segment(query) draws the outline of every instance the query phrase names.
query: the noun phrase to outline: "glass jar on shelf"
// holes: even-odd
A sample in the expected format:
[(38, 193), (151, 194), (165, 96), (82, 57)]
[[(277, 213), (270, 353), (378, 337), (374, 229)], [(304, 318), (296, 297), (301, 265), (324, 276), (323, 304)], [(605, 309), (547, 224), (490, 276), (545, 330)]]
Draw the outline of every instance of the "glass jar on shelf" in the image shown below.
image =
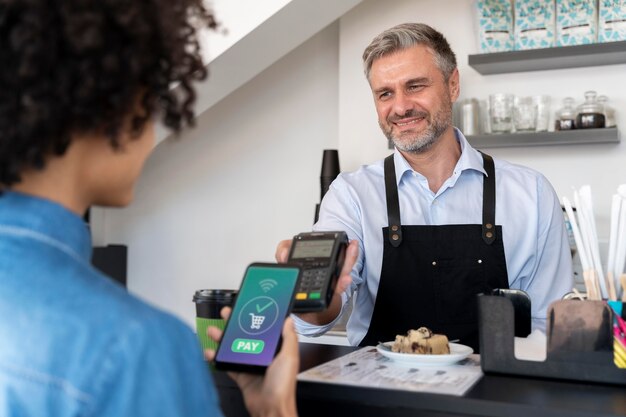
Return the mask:
[(559, 131), (562, 130), (570, 130), (575, 128), (576, 112), (574, 108), (574, 99), (570, 97), (563, 98), (563, 107), (557, 111), (555, 122), (555, 130)]
[(514, 100), (513, 115), (513, 122), (516, 132), (535, 131), (537, 119), (537, 107), (532, 97), (523, 97), (515, 96)]
[(605, 95), (600, 95), (597, 100), (602, 107), (605, 118), (605, 127), (616, 127), (615, 111), (608, 103), (608, 97)]
[(513, 123), (513, 95), (506, 93), (498, 93), (489, 95), (489, 108), (491, 133), (506, 133), (511, 132)]
[(597, 95), (595, 91), (587, 91), (585, 94), (585, 102), (578, 107), (576, 118), (576, 129), (600, 128), (604, 128), (606, 125), (604, 111), (601, 104), (596, 99)]
[(549, 127), (550, 118), (551, 110), (550, 108), (551, 104), (551, 97), (547, 95), (536, 95), (532, 97), (535, 105), (537, 114), (536, 119), (536, 131), (548, 131)]

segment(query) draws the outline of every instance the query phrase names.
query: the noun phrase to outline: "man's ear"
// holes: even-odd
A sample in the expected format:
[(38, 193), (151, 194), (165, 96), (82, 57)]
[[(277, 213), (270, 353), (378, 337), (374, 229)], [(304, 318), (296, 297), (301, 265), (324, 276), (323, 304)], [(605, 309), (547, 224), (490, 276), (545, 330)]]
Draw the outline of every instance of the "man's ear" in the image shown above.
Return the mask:
[(460, 89), (459, 74), (458, 69), (455, 69), (449, 78), (448, 83), (449, 94), (452, 102), (456, 102), (460, 94)]

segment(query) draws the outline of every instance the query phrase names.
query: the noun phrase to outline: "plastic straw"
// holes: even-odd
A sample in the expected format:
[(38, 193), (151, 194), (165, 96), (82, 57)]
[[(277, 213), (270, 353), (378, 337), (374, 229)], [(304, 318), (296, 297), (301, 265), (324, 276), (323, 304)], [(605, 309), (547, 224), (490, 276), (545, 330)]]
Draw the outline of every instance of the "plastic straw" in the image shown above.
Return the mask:
[(580, 193), (576, 191), (574, 193), (575, 204), (576, 204), (583, 241), (588, 252), (587, 252), (594, 271), (593, 278), (594, 285), (599, 286), (599, 294), (601, 298), (608, 298), (608, 293), (605, 282), (603, 271), (599, 254), (599, 249), (598, 240), (595, 231), (595, 222), (593, 216), (593, 211), (591, 203), (591, 195), (589, 186), (583, 186)]
[(578, 250), (582, 268), (585, 270), (590, 268), (590, 264), (588, 256), (582, 240), (581, 233), (577, 223), (577, 220), (574, 214), (572, 206), (570, 201), (567, 197), (563, 197), (562, 200), (571, 225), (574, 236), (575, 242)]
[(619, 274), (616, 270), (616, 259), (618, 235), (619, 221), (620, 211), (622, 199), (617, 193), (612, 196), (610, 224), (609, 242), (607, 264), (607, 271), (614, 277), (619, 276)]
[[(621, 199), (621, 203), (619, 212), (618, 229), (616, 240), (616, 253), (614, 263), (614, 277), (617, 283), (617, 281), (624, 271), (624, 265), (626, 262), (626, 185), (620, 185), (618, 188), (618, 193)], [(621, 288), (621, 283), (617, 285)]]

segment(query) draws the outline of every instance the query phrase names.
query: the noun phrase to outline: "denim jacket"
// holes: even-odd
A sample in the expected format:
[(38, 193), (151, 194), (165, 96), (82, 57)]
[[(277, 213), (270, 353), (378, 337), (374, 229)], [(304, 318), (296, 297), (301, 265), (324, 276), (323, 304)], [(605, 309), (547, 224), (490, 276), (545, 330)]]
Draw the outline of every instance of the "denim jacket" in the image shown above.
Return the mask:
[(146, 304), (128, 293), (120, 286), (94, 269), (90, 264), (91, 246), (88, 228), (81, 218), (56, 203), (14, 192), (2, 192), (0, 200), (0, 416), (201, 416), (222, 416), (214, 386), (193, 332), (179, 320)]

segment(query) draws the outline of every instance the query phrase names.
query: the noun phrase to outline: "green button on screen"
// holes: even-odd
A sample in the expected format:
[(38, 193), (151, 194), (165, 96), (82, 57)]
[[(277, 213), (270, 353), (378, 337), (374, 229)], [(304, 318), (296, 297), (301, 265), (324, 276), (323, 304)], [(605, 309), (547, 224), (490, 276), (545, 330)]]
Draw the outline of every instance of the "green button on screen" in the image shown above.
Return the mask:
[(310, 299), (320, 299), (321, 297), (321, 293), (319, 292), (312, 292), (314, 293), (310, 293), (309, 296)]
[(231, 346), (231, 351), (238, 353), (242, 353), (259, 354), (263, 351), (264, 347), (264, 341), (260, 340), (248, 339), (241, 339), (239, 338), (234, 340)]

